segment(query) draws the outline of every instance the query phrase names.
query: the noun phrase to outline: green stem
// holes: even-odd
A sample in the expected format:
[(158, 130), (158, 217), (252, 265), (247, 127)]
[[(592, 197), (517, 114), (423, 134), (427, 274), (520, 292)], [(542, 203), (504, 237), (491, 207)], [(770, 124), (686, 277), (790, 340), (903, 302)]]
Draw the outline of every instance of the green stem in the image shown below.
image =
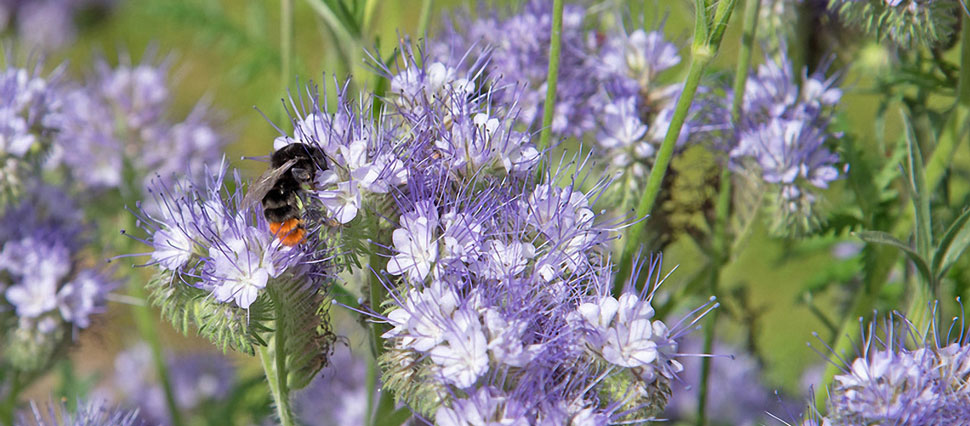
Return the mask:
[[(386, 330), (386, 325), (378, 322), (371, 322), (371, 343), (373, 358), (373, 362), (368, 364), (368, 371), (366, 387), (368, 394), (368, 407), (369, 425), (375, 425), (394, 411), (394, 403), (391, 392), (385, 388), (380, 391), (379, 400), (375, 402), (374, 399), (377, 394), (377, 384), (379, 377), (379, 365), (378, 361), (384, 350), (383, 340), (382, 336)], [(369, 292), (371, 308), (378, 312), (387, 296), (387, 292), (377, 274), (381, 271), (386, 269), (387, 258), (379, 254), (375, 249), (369, 256), (369, 266), (373, 271), (370, 275)], [(381, 233), (379, 219), (375, 214), (371, 225), (372, 235), (385, 235), (385, 240), (388, 233)]]
[(421, 6), (417, 30), (418, 37), (424, 37), (428, 34), (426, 34), (430, 20), (431, 12), (432, 8), (433, 0), (423, 0)]
[[(276, 320), (274, 325), (275, 329), (273, 337), (270, 339), (269, 346), (258, 346), (258, 351), (263, 369), (268, 383), (276, 412), (282, 426), (291, 426), (295, 424), (290, 401), (287, 379), (286, 353), (285, 349), (286, 339), (283, 319), (284, 313), (282, 304), (274, 301), (276, 308)], [(269, 295), (275, 299), (275, 296), (271, 290)]]
[[(551, 37), (549, 51), (549, 61), (547, 73), (547, 87), (545, 99), (543, 107), (543, 119), (538, 148), (540, 152), (546, 149), (549, 145), (549, 141), (551, 137), (551, 126), (554, 115), (556, 95), (558, 80), (558, 71), (560, 63), (561, 39), (564, 4), (564, 0), (554, 0), (553, 7)], [(541, 177), (541, 169), (539, 174)]]
[(281, 67), (282, 71), (281, 80), (281, 85), (285, 93), (290, 80), (292, 51), (293, 33), (293, 25), (292, 0), (281, 0), (281, 12), (280, 39), (281, 47)]
[[(714, 296), (719, 295), (720, 275), (731, 254), (731, 246), (727, 240), (727, 222), (729, 217), (732, 186), (730, 171), (725, 164), (720, 177), (720, 186), (715, 209), (715, 219), (713, 235), (713, 258), (711, 264), (710, 291)], [(742, 113), (743, 99), (757, 27), (760, 0), (748, 0), (745, 5), (742, 40), (733, 86), (734, 96), (732, 104), (732, 121), (737, 125), (740, 121)], [(709, 381), (712, 359), (706, 356), (702, 361), (701, 376), (698, 399), (698, 426), (707, 424), (706, 411)], [(715, 310), (709, 314), (708, 325), (705, 330), (704, 353), (712, 353), (718, 315), (719, 311)]]
[(13, 425), (14, 423), (17, 403), (22, 386), (19, 379), (20, 373), (13, 370), (10, 380), (10, 384), (9, 391), (3, 404), (0, 408), (0, 422), (7, 425)]
[(963, 23), (961, 33), (961, 65), (959, 69), (959, 79), (957, 89), (957, 100), (941, 132), (936, 146), (927, 164), (926, 171), (926, 180), (928, 189), (934, 190), (939, 183), (953, 158), (955, 150), (966, 137), (968, 129), (967, 123), (970, 119), (970, 20), (964, 12), (962, 15)]
[(183, 424), (180, 411), (177, 405), (167, 366), (161, 341), (157, 328), (156, 316), (147, 304), (148, 297), (142, 284), (134, 280), (130, 280), (128, 288), (129, 295), (134, 298), (146, 301), (146, 306), (132, 306), (131, 311), (133, 315), (136, 327), (142, 339), (146, 341), (150, 349), (155, 370), (162, 387), (167, 407), (169, 411), (172, 425), (178, 426)]

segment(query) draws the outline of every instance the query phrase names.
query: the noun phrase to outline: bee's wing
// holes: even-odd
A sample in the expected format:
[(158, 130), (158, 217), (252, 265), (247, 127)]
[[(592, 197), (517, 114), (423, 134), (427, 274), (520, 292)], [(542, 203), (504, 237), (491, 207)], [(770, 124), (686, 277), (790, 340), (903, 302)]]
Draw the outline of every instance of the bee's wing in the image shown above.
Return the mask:
[(251, 207), (262, 200), (284, 173), (287, 173), (298, 160), (296, 159), (291, 159), (279, 167), (270, 169), (265, 172), (251, 184), (244, 197), (241, 208), (246, 209)]

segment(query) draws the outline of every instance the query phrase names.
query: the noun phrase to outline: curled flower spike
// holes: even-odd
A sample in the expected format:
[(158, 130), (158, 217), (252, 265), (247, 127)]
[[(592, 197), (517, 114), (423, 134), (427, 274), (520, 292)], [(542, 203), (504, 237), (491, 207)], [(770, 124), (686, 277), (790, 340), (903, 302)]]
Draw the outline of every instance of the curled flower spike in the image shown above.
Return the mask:
[(156, 213), (143, 209), (139, 212), (140, 222), (150, 236), (142, 241), (152, 248), (150, 265), (157, 268), (156, 276), (147, 284), (153, 303), (161, 307), (163, 316), (185, 333), (192, 326), (223, 349), (229, 348), (252, 354), (257, 347), (265, 346), (271, 326), (288, 330), (287, 344), (294, 346), (287, 349), (303, 355), (291, 364), (291, 388), (298, 389), (305, 386), (326, 363), (330, 345), (335, 337), (329, 330), (327, 293), (333, 270), (332, 258), (323, 241), (325, 237), (320, 225), (308, 221), (305, 241), (295, 245), (283, 244), (255, 203), (244, 206), (244, 186), (236, 173), (232, 192), (226, 189), (227, 164), (223, 161), (199, 187), (180, 185), (171, 188), (159, 180), (150, 191), (155, 198)]
[(820, 72), (804, 78), (801, 87), (796, 84), (789, 61), (785, 58), (782, 50), (783, 58), (777, 62), (767, 58), (754, 75), (749, 76), (745, 87), (743, 115), (740, 126), (736, 130), (736, 144), (729, 149), (730, 167), (737, 172), (750, 174), (753, 169), (756, 175), (749, 175), (751, 179), (765, 182), (774, 194), (774, 207), (778, 214), (772, 229), (776, 233), (797, 235), (814, 229), (819, 222), (815, 193), (841, 177), (838, 165), (840, 157), (829, 149), (828, 145), (843, 135), (832, 130), (830, 125), (835, 108), (843, 94), (837, 87), (835, 78), (827, 78)]
[(919, 46), (932, 47), (947, 43), (954, 32), (960, 15), (964, 9), (959, 0), (830, 0), (829, 7), (837, 11), (844, 21), (857, 26), (880, 40), (887, 39), (905, 50)]

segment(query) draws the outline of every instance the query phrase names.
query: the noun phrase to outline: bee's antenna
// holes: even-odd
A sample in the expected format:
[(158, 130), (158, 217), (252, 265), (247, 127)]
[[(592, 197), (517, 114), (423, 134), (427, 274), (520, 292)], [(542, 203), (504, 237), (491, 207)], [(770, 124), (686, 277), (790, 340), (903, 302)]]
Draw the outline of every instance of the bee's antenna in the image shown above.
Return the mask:
[(245, 160), (254, 160), (264, 162), (269, 162), (270, 160), (270, 155), (264, 155), (262, 156), (241, 156), (240, 159)]

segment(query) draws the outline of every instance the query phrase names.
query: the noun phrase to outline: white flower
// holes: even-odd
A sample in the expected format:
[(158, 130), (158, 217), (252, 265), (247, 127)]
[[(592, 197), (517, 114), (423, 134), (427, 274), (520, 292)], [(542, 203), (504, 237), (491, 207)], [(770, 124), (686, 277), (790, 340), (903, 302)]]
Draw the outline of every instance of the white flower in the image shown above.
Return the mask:
[(402, 217), (404, 227), (393, 230), (392, 239), (398, 254), (392, 257), (388, 263), (387, 272), (393, 275), (406, 274), (411, 281), (423, 281), (429, 274), (433, 264), (438, 258), (438, 244), (434, 235), (438, 220), (432, 220), (424, 216), (419, 216), (415, 218)]
[(431, 360), (440, 367), (440, 373), (443, 380), (461, 388), (471, 387), (488, 369), (489, 361), (487, 350), (487, 340), (476, 312), (461, 308), (452, 315), (453, 322), (446, 334), (447, 345), (439, 345), (430, 350)]
[(178, 269), (191, 259), (193, 252), (194, 241), (185, 233), (178, 229), (170, 229), (166, 226), (158, 230), (153, 234), (152, 241), (154, 248), (151, 256), (162, 268), (173, 271)]
[(258, 230), (242, 230), (249, 236), (227, 238), (225, 244), (211, 247), (209, 252), (214, 270), (213, 275), (220, 278), (224, 281), (213, 289), (213, 295), (217, 301), (224, 302), (234, 299), (238, 306), (247, 309), (256, 299), (261, 289), (265, 288), (269, 278), (278, 276), (271, 259), (272, 244), (276, 244), (275, 238), (271, 244), (267, 238), (256, 237)]

